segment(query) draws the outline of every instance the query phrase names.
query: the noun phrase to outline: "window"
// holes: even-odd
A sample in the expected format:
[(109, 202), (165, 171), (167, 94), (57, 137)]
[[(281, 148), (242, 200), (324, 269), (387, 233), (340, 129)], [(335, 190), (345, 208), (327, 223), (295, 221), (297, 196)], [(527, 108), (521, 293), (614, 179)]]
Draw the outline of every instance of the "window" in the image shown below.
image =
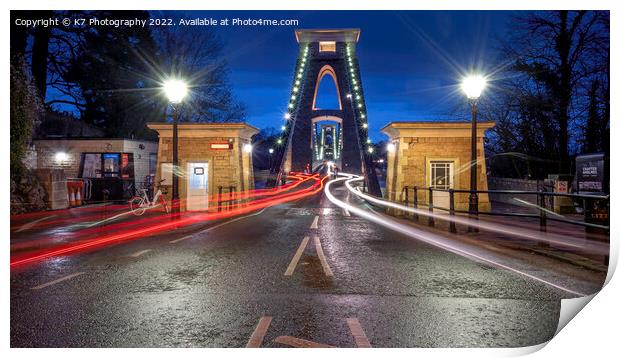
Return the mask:
[(322, 41), (320, 42), (319, 43), (319, 52), (335, 52), (336, 50), (336, 42), (332, 41)]
[(102, 173), (101, 168), (101, 153), (92, 154), (94, 153), (87, 153), (89, 154), (84, 154), (83, 165), (82, 178), (101, 178)]
[(451, 189), (452, 169), (452, 161), (438, 161), (436, 162), (431, 162), (431, 187), (439, 189)]
[(84, 153), (82, 156), (82, 163), (81, 178), (100, 178), (104, 177), (109, 178), (134, 179), (134, 159), (132, 153)]
[(103, 177), (119, 177), (119, 173), (120, 155), (116, 153), (113, 154), (109, 153), (105, 153), (103, 156)]

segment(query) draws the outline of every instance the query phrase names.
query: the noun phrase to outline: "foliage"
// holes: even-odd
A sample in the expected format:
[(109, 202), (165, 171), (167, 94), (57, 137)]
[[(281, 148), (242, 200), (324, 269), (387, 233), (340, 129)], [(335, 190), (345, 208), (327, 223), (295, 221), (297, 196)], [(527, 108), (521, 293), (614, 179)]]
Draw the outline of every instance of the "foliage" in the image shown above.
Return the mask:
[[(561, 173), (568, 174), (572, 172), (570, 155), (580, 150), (604, 147), (602, 137), (590, 134), (590, 141), (598, 142), (588, 148), (584, 144), (584, 133), (595, 131), (593, 127), (606, 128), (609, 124), (609, 117), (604, 112), (605, 105), (598, 106), (608, 100), (608, 91), (609, 17), (609, 13), (604, 11), (545, 11), (529, 13), (514, 20), (516, 27), (512, 36), (503, 47), (503, 57), (510, 59), (500, 80), (494, 83), (499, 93), (493, 101), (484, 104), (481, 112), (497, 123), (491, 138), (491, 175), (543, 178), (549, 173)], [(595, 81), (604, 84), (594, 86)], [(594, 99), (601, 102), (592, 103)]]
[(24, 59), (20, 55), (16, 55), (11, 58), (10, 70), (10, 170), (12, 179), (19, 179), (24, 173), (25, 168), (22, 162), (29, 144), (34, 126), (40, 119), (41, 114), (43, 110), (41, 101), (31, 80), (27, 73), (27, 68)]

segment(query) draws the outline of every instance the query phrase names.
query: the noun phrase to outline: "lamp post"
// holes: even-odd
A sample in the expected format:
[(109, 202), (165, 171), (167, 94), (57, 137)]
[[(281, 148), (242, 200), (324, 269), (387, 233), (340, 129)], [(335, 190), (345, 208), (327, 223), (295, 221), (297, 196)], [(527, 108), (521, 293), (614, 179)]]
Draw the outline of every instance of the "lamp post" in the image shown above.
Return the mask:
[(269, 155), (269, 173), (271, 174), (273, 171), (273, 165), (272, 158), (274, 151), (273, 147), (268, 149)]
[(173, 217), (177, 217), (180, 211), (179, 196), (179, 185), (178, 181), (179, 177), (178, 158), (178, 106), (187, 94), (187, 84), (181, 80), (175, 79), (170, 79), (165, 82), (163, 88), (172, 108), (173, 123), (172, 134), (172, 165), (173, 169), (172, 176), (172, 211)]
[(470, 181), (469, 210), (470, 215), (474, 213), (477, 215), (478, 209), (477, 178), (477, 110), (478, 112), (477, 104), (480, 96), (486, 85), (486, 79), (480, 75), (471, 75), (464, 78), (461, 85), (461, 88), (468, 98), (472, 112), (471, 154)]

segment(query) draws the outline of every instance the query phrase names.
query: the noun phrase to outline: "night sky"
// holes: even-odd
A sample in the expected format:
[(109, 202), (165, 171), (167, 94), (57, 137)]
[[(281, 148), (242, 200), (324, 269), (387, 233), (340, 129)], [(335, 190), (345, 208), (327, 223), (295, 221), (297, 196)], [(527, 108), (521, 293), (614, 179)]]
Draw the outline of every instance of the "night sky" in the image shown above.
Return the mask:
[[(264, 27), (216, 26), (217, 35), (226, 43), (225, 57), (230, 67), (230, 79), (236, 97), (247, 106), (247, 121), (260, 128), (272, 127), (279, 128), (283, 121), (282, 116), (286, 109), (298, 46), (294, 34), (296, 28), (361, 28), (361, 36), (357, 47), (368, 112), (371, 138), (379, 141), (384, 137), (378, 130), (390, 121), (454, 119), (469, 118), (464, 99), (458, 90), (458, 83), (462, 74), (473, 68), (487, 69), (496, 67), (499, 62), (495, 54), (500, 40), (506, 35), (515, 12), (505, 11), (186, 11), (174, 13), (175, 17), (194, 18), (198, 17), (227, 18), (299, 19), (299, 26)], [(156, 11), (151, 13), (153, 18), (167, 15)]]

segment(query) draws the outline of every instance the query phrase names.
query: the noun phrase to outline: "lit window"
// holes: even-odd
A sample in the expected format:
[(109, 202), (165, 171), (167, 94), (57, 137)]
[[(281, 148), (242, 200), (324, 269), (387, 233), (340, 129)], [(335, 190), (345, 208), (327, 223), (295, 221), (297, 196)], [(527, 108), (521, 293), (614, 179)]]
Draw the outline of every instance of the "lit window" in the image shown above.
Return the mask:
[(335, 52), (336, 50), (336, 42), (332, 41), (321, 41), (323, 42), (319, 42), (319, 52)]

